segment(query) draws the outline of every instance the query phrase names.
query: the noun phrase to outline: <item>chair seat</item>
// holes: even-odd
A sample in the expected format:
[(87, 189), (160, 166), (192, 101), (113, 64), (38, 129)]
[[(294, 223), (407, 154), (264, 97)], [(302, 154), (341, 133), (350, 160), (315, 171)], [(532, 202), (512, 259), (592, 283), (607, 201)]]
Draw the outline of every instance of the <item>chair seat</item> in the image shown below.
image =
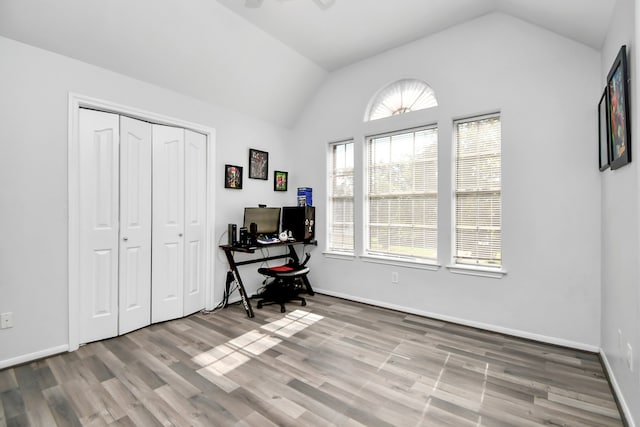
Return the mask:
[(296, 268), (289, 265), (282, 265), (274, 267), (266, 268), (262, 268), (258, 269), (258, 273), (271, 277), (283, 277), (293, 278), (304, 275), (309, 273), (310, 270), (309, 267)]

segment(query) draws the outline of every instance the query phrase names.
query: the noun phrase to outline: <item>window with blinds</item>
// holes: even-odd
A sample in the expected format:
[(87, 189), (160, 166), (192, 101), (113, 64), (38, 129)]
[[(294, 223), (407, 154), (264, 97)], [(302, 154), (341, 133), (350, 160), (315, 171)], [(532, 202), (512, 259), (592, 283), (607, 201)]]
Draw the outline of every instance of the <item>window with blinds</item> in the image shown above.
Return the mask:
[(368, 216), (367, 227), (367, 253), (374, 255), (420, 258), (437, 260), (437, 127), (433, 126), (414, 130), (370, 137), (367, 142), (367, 187), (366, 210)]
[(501, 235), (501, 124), (499, 115), (490, 115), (455, 122), (455, 210), (454, 263), (494, 267), (502, 266)]
[(329, 167), (329, 210), (328, 233), (328, 251), (335, 252), (354, 253), (354, 153), (353, 140), (330, 144)]

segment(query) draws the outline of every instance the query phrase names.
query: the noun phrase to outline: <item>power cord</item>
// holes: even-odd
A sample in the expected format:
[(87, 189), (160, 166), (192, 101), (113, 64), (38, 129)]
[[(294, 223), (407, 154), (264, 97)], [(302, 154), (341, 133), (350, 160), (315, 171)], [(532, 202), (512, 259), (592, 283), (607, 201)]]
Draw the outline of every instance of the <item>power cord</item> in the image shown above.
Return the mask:
[[(229, 305), (229, 299), (230, 295), (234, 292), (239, 289), (239, 285), (237, 280), (233, 271), (228, 271), (226, 281), (225, 289), (222, 301), (215, 307), (211, 310), (204, 309), (200, 311), (201, 314), (206, 315), (212, 313), (225, 307)], [(227, 291), (227, 287), (230, 289)]]

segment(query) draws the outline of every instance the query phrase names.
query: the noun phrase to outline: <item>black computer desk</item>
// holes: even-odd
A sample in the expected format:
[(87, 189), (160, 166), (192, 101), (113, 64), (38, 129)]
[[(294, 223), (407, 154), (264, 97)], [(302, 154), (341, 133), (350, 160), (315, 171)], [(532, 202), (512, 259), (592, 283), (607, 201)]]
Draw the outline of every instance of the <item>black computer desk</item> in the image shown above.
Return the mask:
[[(237, 282), (242, 304), (249, 318), (255, 317), (249, 298), (245, 290), (238, 268), (239, 266), (279, 259), (290, 258), (296, 263), (300, 262), (299, 258), (295, 249), (295, 245), (317, 245), (316, 240), (311, 241), (288, 241), (284, 242), (250, 246), (220, 245), (226, 256), (230, 269), (227, 275), (225, 287), (225, 295), (224, 308), (228, 307), (228, 298), (231, 284), (234, 280)], [(278, 255), (268, 256), (264, 256), (236, 262), (234, 258), (235, 253), (245, 253), (254, 254), (257, 250), (284, 247), (285, 245), (289, 252)], [(308, 279), (305, 274), (301, 278), (309, 295), (314, 295), (314, 292)]]

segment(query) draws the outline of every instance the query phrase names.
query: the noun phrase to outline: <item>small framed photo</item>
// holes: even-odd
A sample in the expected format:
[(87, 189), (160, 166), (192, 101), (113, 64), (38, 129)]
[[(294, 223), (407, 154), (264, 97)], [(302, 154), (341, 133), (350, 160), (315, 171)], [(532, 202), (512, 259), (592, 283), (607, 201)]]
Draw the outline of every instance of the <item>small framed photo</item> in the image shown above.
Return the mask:
[(249, 178), (256, 179), (268, 180), (268, 152), (258, 150), (254, 149), (249, 149)]
[(288, 172), (284, 171), (274, 171), (274, 191), (287, 191), (288, 183)]
[(226, 164), (225, 167), (225, 178), (224, 176), (225, 184), (225, 188), (234, 189), (242, 189), (243, 183), (243, 167), (239, 166), (231, 165)]
[(607, 104), (607, 91), (605, 88), (598, 105), (598, 111), (599, 117), (598, 121), (599, 133), (599, 170), (602, 171), (606, 170), (609, 166), (610, 162), (609, 135)]

